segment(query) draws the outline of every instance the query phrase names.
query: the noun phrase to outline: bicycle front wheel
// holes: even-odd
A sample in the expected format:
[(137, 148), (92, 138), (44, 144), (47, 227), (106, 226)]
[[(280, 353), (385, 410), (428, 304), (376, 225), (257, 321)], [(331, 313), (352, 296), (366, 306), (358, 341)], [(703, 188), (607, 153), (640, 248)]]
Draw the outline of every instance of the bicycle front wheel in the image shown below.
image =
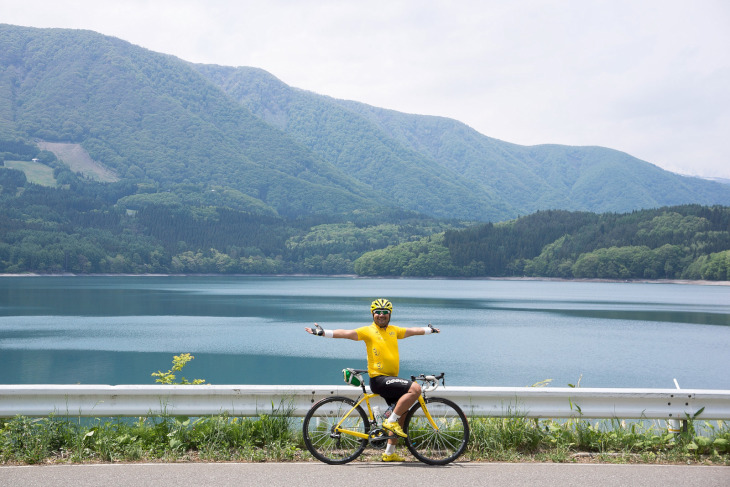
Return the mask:
[[(367, 445), (370, 425), (366, 414), (359, 405), (353, 411), (352, 409), (356, 402), (348, 398), (335, 396), (322, 399), (311, 408), (305, 417), (303, 424), (303, 437), (305, 445), (315, 458), (329, 464), (344, 464), (356, 459), (363, 451)], [(346, 432), (354, 432), (364, 434), (364, 439)], [(336, 430), (338, 423), (340, 427)]]
[(419, 402), (414, 405), (407, 413), (404, 430), (408, 436), (406, 441), (408, 450), (419, 460), (425, 463), (435, 465), (445, 465), (457, 459), (465, 450), (467, 446), (470, 432), (466, 417), (460, 407), (450, 400), (443, 398), (425, 398), (426, 408), (432, 419), (434, 424), (427, 418)]

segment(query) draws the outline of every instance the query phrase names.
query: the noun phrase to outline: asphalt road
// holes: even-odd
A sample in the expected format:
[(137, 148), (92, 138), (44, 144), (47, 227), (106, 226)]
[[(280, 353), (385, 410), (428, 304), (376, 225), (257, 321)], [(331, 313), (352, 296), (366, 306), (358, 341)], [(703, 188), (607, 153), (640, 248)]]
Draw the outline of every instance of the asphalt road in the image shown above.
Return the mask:
[(516, 487), (526, 486), (555, 487), (579, 486), (654, 487), (681, 486), (730, 487), (730, 467), (642, 465), (458, 463), (443, 467), (430, 467), (419, 463), (393, 464), (371, 463), (355, 463), (343, 466), (333, 466), (311, 463), (197, 463), (175, 464), (109, 464), (0, 467), (0, 487), (49, 486), (71, 486), (75, 487), (120, 486), (130, 487), (145, 486), (256, 486), (267, 485), (292, 487), (297, 486), (333, 487), (343, 485), (381, 485), (430, 487), (435, 486), (461, 487), (494, 485)]

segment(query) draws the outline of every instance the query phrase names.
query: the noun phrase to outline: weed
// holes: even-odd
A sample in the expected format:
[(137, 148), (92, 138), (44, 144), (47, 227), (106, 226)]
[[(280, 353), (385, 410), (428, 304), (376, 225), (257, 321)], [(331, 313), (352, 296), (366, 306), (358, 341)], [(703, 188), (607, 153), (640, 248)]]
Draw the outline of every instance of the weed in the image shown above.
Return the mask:
[[(271, 411), (254, 417), (232, 417), (226, 413), (210, 416), (193, 418), (167, 415), (138, 418), (110, 418), (85, 421), (54, 417), (36, 419), (24, 417), (0, 419), (0, 462), (31, 464), (53, 461), (58, 462), (175, 461), (293, 461), (311, 458), (305, 452), (300, 430), (302, 421), (292, 419), (290, 406), (272, 407)], [(504, 418), (470, 418), (471, 438), (465, 458), (478, 461), (540, 461), (563, 462), (579, 461), (665, 463), (691, 462), (730, 465), (730, 430), (724, 421), (703, 422), (688, 417), (683, 431), (677, 435), (669, 433), (661, 421), (636, 421), (571, 419), (567, 420), (533, 419), (515, 414)]]
[[(173, 367), (166, 372), (158, 371), (151, 374), (153, 377), (157, 377), (155, 382), (163, 384), (178, 384), (178, 382), (175, 382), (176, 378), (175, 372), (181, 372), (185, 365), (195, 358), (189, 353), (184, 353), (180, 355), (173, 356)], [(192, 381), (188, 381), (184, 376), (179, 384), (184, 385), (197, 385), (206, 383), (204, 379), (193, 379)]]

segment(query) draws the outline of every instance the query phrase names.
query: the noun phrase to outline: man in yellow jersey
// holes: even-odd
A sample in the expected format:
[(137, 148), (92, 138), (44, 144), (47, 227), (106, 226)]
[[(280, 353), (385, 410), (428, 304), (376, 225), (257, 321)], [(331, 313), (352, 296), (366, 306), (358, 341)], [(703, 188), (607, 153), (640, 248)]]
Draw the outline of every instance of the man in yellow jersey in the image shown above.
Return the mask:
[[(392, 304), (386, 299), (377, 299), (370, 304), (373, 321), (371, 325), (351, 330), (325, 330), (315, 323), (315, 328), (304, 328), (308, 333), (329, 338), (343, 338), (365, 342), (368, 356), (368, 371), (372, 392), (380, 395), (393, 409), (392, 415), (383, 422), (382, 427), (401, 437), (408, 437), (402, 428), (405, 414), (422, 393), (419, 383), (397, 377), (399, 372), (399, 356), (397, 340), (412, 336), (441, 332), (432, 326), (404, 328), (391, 325)], [(406, 460), (395, 452), (397, 437), (389, 439), (383, 458), (384, 461), (401, 461)]]

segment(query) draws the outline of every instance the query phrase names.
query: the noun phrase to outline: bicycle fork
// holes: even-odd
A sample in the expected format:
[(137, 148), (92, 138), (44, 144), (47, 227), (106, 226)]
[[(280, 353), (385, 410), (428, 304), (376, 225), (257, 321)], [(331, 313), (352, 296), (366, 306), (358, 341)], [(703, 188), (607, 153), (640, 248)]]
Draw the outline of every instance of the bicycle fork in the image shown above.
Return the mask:
[(433, 428), (437, 431), (439, 430), (438, 426), (432, 417), (429, 411), (426, 406), (425, 399), (424, 395), (420, 395), (418, 399), (418, 401), (420, 404), (425, 416)]

